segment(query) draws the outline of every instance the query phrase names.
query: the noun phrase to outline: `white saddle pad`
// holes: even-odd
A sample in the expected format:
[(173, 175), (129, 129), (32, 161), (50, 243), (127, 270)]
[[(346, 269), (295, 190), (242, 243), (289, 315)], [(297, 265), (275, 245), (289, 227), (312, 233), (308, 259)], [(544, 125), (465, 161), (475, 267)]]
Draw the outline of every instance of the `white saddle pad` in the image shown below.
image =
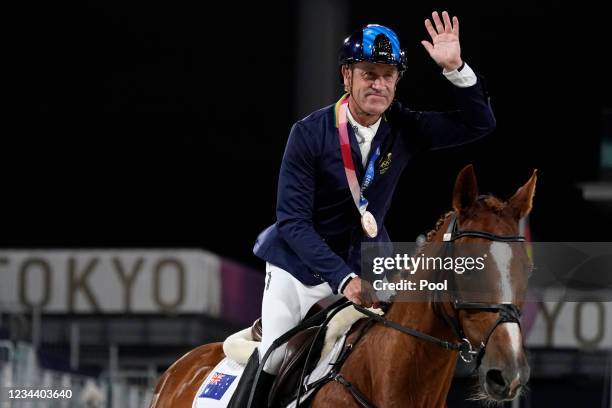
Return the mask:
[[(200, 387), (193, 402), (192, 408), (226, 408), (236, 388), (245, 367), (226, 356), (209, 374)], [(332, 367), (331, 363), (335, 362), (339, 355), (344, 345), (346, 335), (338, 339), (330, 352), (320, 360), (310, 376), (304, 379), (304, 383), (312, 383), (325, 376), (330, 371)], [(310, 394), (312, 391), (300, 398), (303, 402)], [(294, 400), (287, 408), (294, 408), (296, 404)]]

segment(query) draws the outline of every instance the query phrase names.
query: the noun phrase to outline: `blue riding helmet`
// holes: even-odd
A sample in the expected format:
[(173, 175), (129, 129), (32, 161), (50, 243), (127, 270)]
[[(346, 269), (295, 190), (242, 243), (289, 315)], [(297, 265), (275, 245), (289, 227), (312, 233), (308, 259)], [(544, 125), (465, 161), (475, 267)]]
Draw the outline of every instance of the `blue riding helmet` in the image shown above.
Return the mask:
[(363, 28), (354, 32), (346, 38), (339, 52), (339, 65), (351, 64), (362, 61), (396, 65), (401, 74), (406, 68), (406, 60), (405, 51), (400, 48), (400, 42), (396, 33), (389, 28), (381, 25), (371, 24)]

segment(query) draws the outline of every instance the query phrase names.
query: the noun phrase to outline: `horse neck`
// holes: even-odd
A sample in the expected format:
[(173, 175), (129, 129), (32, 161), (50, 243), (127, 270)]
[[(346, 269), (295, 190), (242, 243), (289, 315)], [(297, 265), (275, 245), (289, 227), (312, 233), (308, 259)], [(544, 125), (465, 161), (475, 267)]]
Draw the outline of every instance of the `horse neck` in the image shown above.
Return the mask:
[[(387, 313), (387, 318), (408, 327), (418, 328), (414, 325), (420, 326), (424, 330), (432, 330), (444, 332), (440, 334), (453, 334), (451, 329), (441, 315), (435, 311), (433, 299), (431, 299), (427, 302), (419, 302), (401, 301), (392, 303)], [(450, 213), (447, 213), (428, 243), (424, 246), (421, 252), (426, 256), (442, 256), (443, 247), (439, 245), (442, 241), (442, 236), (448, 225)], [(418, 271), (413, 276), (431, 280), (434, 276), (434, 271)], [(432, 335), (436, 335), (432, 332), (426, 332)]]
[[(369, 345), (377, 360), (373, 368), (371, 379), (372, 395), (377, 406), (390, 406), (392, 401), (403, 401), (402, 406), (417, 407), (427, 406), (440, 407), (444, 405), (451, 383), (456, 363), (456, 354), (435, 344), (389, 328), (379, 327), (373, 334), (372, 340)], [(391, 305), (386, 314), (387, 319), (441, 339), (453, 340), (452, 332), (443, 320), (434, 311), (430, 302), (398, 302)]]
[[(410, 384), (397, 384), (395, 388), (399, 393), (397, 397), (405, 398), (416, 406), (443, 406), (453, 377), (457, 359), (457, 354), (443, 348), (436, 344), (390, 329), (383, 329), (388, 331), (385, 335), (390, 337), (388, 342), (394, 350), (384, 350), (389, 353), (394, 357), (387, 361), (389, 372), (397, 373), (396, 377), (402, 378)], [(434, 307), (432, 300), (419, 302), (394, 302), (387, 311), (386, 318), (392, 321), (438, 338), (450, 341), (456, 341), (453, 331), (446, 321)], [(449, 221), (447, 216), (430, 240), (439, 243)], [(430, 256), (441, 255), (428, 253), (427, 245), (423, 250), (425, 254)], [(423, 273), (418, 278), (430, 278), (429, 274)], [(417, 366), (418, 372), (414, 371)]]

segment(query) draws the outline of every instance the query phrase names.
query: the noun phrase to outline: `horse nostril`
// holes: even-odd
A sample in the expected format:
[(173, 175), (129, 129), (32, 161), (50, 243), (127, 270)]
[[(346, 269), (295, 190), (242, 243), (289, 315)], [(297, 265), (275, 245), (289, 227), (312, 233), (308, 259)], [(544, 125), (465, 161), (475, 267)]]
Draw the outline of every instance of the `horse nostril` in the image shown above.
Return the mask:
[(503, 389), (506, 385), (505, 381), (500, 370), (492, 369), (487, 371), (486, 378), (487, 381), (490, 385), (499, 387)]

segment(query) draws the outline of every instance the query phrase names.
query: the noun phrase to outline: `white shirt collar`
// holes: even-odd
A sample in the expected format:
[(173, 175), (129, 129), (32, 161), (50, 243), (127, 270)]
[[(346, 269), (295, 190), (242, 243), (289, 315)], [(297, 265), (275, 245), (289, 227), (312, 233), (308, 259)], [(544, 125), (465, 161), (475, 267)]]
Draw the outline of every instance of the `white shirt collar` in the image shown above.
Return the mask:
[(357, 128), (357, 132), (364, 137), (371, 134), (373, 138), (377, 131), (381, 121), (382, 117), (381, 117), (373, 124), (369, 126), (364, 126), (358, 123), (351, 114), (350, 109), (347, 109), (347, 118), (351, 125)]

